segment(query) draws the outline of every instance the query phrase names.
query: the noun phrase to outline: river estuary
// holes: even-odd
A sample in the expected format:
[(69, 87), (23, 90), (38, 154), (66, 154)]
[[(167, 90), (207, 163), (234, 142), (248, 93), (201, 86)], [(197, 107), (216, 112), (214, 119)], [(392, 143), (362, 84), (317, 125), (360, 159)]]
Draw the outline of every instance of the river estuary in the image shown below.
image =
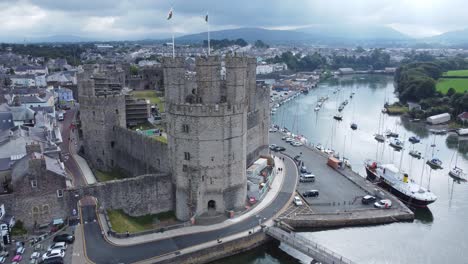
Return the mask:
[[(304, 232), (302, 234), (315, 241), (358, 263), (468, 263), (468, 184), (455, 182), (447, 173), (455, 164), (458, 137), (451, 135), (434, 135), (429, 132), (423, 123), (413, 123), (396, 116), (381, 115), (381, 110), (385, 101), (392, 102), (397, 100), (394, 94), (393, 80), (392, 76), (376, 75), (356, 75), (323, 81), (307, 95), (303, 95), (282, 105), (272, 118), (272, 123), (286, 127), (293, 132), (304, 136), (313, 144), (321, 143), (324, 147), (333, 149), (350, 160), (353, 170), (365, 176), (363, 163), (366, 158), (379, 159), (386, 163), (393, 163), (409, 173), (411, 179), (427, 187), (438, 196), (438, 200), (429, 206), (429, 210), (417, 211), (414, 223), (398, 223), (378, 226), (346, 228), (326, 231)], [(226, 264), (231, 263), (310, 263), (310, 259), (282, 246), (266, 245), (247, 253), (217, 262)], [(379, 122), (383, 131), (388, 129), (398, 132), (400, 139), (406, 139), (404, 152), (395, 152), (387, 143), (378, 143), (372, 136), (379, 131)], [(444, 169), (435, 171), (430, 170), (423, 159), (419, 160), (411, 157), (407, 152), (413, 148), (421, 152), (426, 158), (437, 157), (442, 160)], [(458, 166), (468, 172), (468, 139), (460, 141), (458, 155)], [(340, 103), (346, 99), (350, 101), (342, 112), (344, 121), (335, 121), (333, 117)], [(319, 111), (314, 111), (318, 99), (323, 96), (330, 96)], [(413, 145), (406, 140), (411, 136), (421, 137), (421, 143)], [(358, 126), (358, 130), (351, 130), (350, 125), (354, 121)], [(425, 165), (424, 174), (420, 173)], [(352, 91), (354, 96), (350, 98)]]

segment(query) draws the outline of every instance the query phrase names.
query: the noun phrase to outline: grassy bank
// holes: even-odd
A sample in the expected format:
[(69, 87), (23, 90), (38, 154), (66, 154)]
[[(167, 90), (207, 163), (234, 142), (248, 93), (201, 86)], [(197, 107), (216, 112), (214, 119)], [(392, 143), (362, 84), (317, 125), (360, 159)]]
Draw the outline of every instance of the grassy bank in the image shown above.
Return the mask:
[(454, 79), (440, 78), (437, 82), (436, 86), (436, 90), (442, 93), (442, 94), (446, 94), (447, 92), (450, 88), (454, 88), (457, 93), (463, 93), (468, 90), (468, 78), (466, 79)]
[(113, 230), (119, 233), (123, 233), (128, 232), (132, 233), (159, 228), (170, 225), (176, 223), (175, 215), (173, 211), (170, 211), (157, 214), (151, 214), (138, 217), (133, 217), (126, 214), (121, 210), (107, 210), (110, 222), (111, 222)]
[(98, 170), (95, 171), (95, 175), (97, 179), (99, 182), (103, 182), (107, 181), (123, 179), (127, 177), (127, 175), (118, 169), (113, 169), (113, 170), (109, 172), (105, 172)]
[(145, 99), (150, 100), (151, 104), (156, 104), (158, 107), (160, 112), (164, 112), (165, 106), (164, 97), (162, 97), (158, 96), (156, 91), (150, 90), (144, 90), (142, 91), (133, 91), (132, 94), (133, 94), (135, 98), (141, 98)]
[(167, 144), (167, 138), (163, 136), (155, 136), (152, 138), (163, 143)]
[(387, 114), (392, 115), (401, 115), (407, 113), (409, 110), (407, 106), (406, 106), (391, 105), (386, 107), (387, 111)]
[(443, 76), (457, 76), (462, 77), (464, 76), (468, 77), (468, 70), (452, 70), (454, 71), (450, 71), (443, 73)]

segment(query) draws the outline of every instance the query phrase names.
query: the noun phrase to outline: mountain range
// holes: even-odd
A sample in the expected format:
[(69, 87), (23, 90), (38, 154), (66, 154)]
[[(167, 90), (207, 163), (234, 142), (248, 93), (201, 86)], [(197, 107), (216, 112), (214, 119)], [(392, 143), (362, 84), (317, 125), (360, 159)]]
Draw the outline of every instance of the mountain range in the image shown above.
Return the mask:
[[(241, 38), (251, 43), (257, 40), (261, 40), (269, 44), (296, 44), (353, 45), (367, 44), (386, 45), (408, 45), (426, 43), (449, 46), (452, 45), (468, 44), (468, 29), (443, 33), (443, 34), (427, 38), (418, 39), (412, 38), (390, 27), (383, 26), (357, 25), (352, 26), (346, 25), (317, 25), (293, 30), (281, 30), (258, 28), (240, 28), (214, 31), (210, 32), (211, 39), (236, 39)], [(29, 43), (73, 43), (88, 42), (107, 41), (71, 35), (53, 35), (55, 36), (25, 39)], [(176, 38), (177, 42), (186, 44), (195, 43), (199, 43), (207, 39), (207, 32), (191, 34), (180, 36)], [(145, 39), (137, 42), (152, 42), (157, 43), (168, 42), (171, 40), (165, 39)], [(20, 43), (24, 42), (19, 40), (12, 42)]]

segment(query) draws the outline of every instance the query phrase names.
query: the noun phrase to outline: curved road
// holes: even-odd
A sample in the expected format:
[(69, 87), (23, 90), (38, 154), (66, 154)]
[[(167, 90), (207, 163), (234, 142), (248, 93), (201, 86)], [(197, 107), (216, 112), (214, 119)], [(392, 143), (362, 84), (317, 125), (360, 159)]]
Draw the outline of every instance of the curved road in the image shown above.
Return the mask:
[[(132, 263), (145, 260), (166, 254), (203, 243), (211, 241), (245, 231), (246, 232), (254, 227), (258, 226), (258, 217), (252, 216), (240, 222), (221, 229), (199, 233), (184, 235), (136, 245), (124, 246), (117, 246), (109, 243), (102, 237), (99, 223), (93, 220), (97, 219), (95, 206), (82, 206), (82, 220), (87, 223), (83, 225), (84, 231), (87, 257), (95, 263), (103, 264), (112, 263)], [(297, 179), (297, 169), (293, 161), (289, 158), (285, 158), (285, 167), (286, 175), (280, 191), (274, 200), (270, 204), (257, 214), (259, 217), (269, 219), (279, 212), (289, 201), (292, 195), (295, 191)]]

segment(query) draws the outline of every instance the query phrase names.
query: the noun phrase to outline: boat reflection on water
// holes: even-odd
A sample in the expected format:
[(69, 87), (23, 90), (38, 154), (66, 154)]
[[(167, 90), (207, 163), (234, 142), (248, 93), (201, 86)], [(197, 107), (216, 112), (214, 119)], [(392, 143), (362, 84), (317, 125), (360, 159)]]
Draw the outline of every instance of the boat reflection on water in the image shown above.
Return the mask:
[(430, 224), (433, 222), (434, 218), (434, 217), (430, 209), (428, 208), (411, 208), (415, 215), (415, 220), (416, 220), (424, 224)]

